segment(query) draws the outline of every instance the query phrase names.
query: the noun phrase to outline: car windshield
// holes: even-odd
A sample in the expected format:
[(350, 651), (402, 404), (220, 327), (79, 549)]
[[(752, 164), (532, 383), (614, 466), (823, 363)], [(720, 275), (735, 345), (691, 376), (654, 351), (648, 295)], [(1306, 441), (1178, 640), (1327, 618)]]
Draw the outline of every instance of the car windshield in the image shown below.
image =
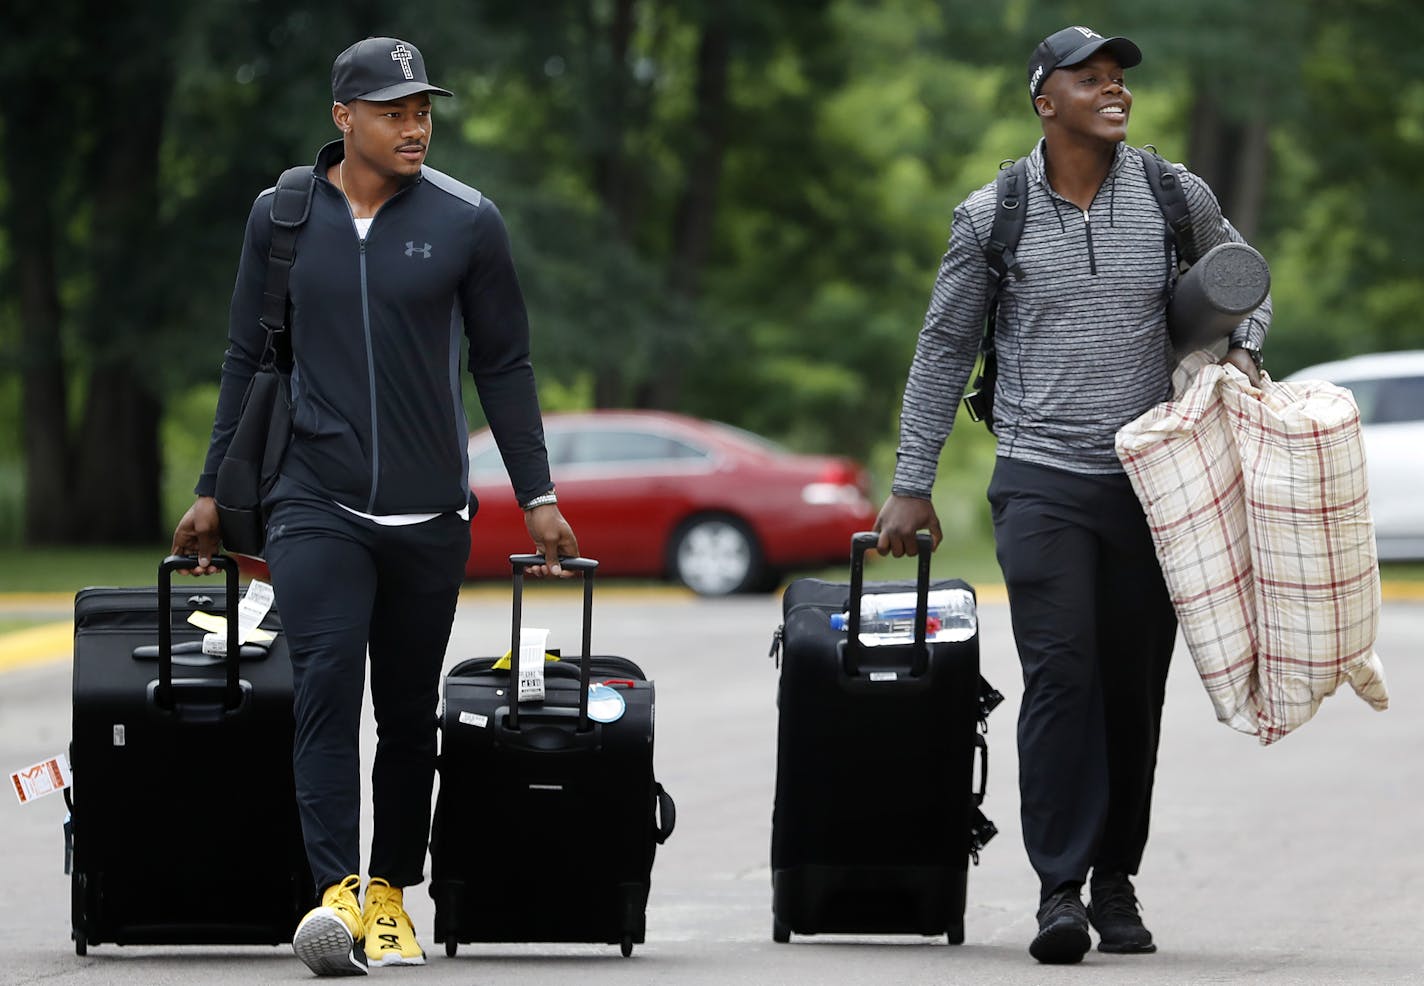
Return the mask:
[(708, 425), (715, 430), (736, 441), (754, 446), (765, 451), (780, 455), (790, 455), (790, 451), (784, 446), (768, 438), (747, 430), (721, 422), (709, 421)]
[(1344, 384), (1352, 391), (1360, 411), (1362, 424), (1385, 424), (1424, 420), (1424, 377), (1390, 377), (1386, 378), (1352, 381)]
[(617, 428), (608, 429), (580, 428), (550, 435), (550, 464), (591, 464), (625, 462), (647, 462), (674, 459), (698, 459), (707, 457), (708, 452), (663, 433)]

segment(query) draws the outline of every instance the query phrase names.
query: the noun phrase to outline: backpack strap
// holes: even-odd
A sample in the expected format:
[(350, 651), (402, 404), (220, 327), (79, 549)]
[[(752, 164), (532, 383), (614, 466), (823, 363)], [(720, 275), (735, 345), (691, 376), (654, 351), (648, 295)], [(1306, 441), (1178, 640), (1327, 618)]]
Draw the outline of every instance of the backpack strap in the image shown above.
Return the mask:
[(270, 352), (275, 363), (280, 359), (287, 365), (291, 363), (288, 317), (288, 292), (290, 272), (294, 262), (298, 235), (309, 216), (314, 186), (314, 170), (309, 164), (284, 170), (276, 185), (270, 209), (273, 226), (262, 306), (258, 320), (269, 335), (264, 357)]
[(974, 390), (964, 398), (964, 404), (972, 420), (981, 421), (993, 432), (992, 403), (997, 374), (997, 360), (994, 337), (997, 320), (998, 297), (1002, 284), (1011, 276), (1018, 281), (1027, 276), (1014, 255), (1025, 226), (1028, 193), (1026, 157), (1001, 163), (995, 184), (996, 201), (995, 212), (988, 243), (984, 249), (986, 261), (996, 276), (987, 300), (985, 326), (979, 349), (981, 361), (980, 370), (974, 381)]
[(1027, 191), (1026, 158), (1020, 158), (1006, 166), (1002, 165), (996, 180), (996, 208), (988, 244), (984, 251), (988, 263), (998, 276), (1000, 282), (1010, 275), (1021, 281), (1026, 275), (1016, 258), (1015, 252), (1025, 226)]
[(1136, 149), (1142, 160), (1149, 184), (1168, 227), (1168, 237), (1169, 265), (1171, 247), (1175, 245), (1179, 258), (1189, 266), (1199, 259), (1194, 237), (1189, 209), (1175, 167), (1160, 156), (1153, 146)]

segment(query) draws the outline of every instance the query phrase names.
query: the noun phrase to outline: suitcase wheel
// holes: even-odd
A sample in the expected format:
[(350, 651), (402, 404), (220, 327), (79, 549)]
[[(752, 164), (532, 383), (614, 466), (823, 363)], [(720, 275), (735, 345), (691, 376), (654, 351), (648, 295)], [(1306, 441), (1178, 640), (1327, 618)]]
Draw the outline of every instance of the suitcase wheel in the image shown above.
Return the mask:
[(774, 942), (780, 944), (789, 943), (791, 934), (789, 927), (773, 917), (773, 924), (772, 937)]
[(631, 935), (624, 935), (621, 940), (620, 945), (620, 950), (623, 957), (630, 957), (633, 951), (633, 943)]
[(445, 953), (447, 957), (453, 958), (457, 955), (458, 943), (452, 935), (445, 940)]

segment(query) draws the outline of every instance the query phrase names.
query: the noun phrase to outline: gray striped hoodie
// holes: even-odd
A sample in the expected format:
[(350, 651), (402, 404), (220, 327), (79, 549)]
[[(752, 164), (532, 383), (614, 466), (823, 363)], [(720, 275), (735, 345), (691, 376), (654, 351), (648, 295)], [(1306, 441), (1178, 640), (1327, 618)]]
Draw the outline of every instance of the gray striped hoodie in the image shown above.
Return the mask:
[[(1027, 161), (1026, 223), (1016, 254), (1027, 276), (1021, 281), (1008, 278), (1000, 290), (996, 339), (999, 371), (994, 403), (998, 455), (1079, 473), (1110, 474), (1123, 471), (1114, 451), (1114, 434), (1124, 424), (1168, 397), (1174, 360), (1166, 329), (1165, 306), (1174, 277), (1164, 249), (1165, 223), (1139, 156), (1120, 143), (1108, 176), (1086, 213), (1051, 190), (1044, 169), (1044, 145), (1041, 140)], [(893, 493), (929, 497), (939, 458), (975, 360), (994, 277), (984, 255), (996, 207), (995, 183), (989, 182), (954, 209), (949, 248), (942, 260), (911, 367), (903, 400)], [(1207, 183), (1177, 165), (1200, 254), (1227, 240), (1245, 242), (1223, 215)], [(1232, 333), (1232, 341), (1262, 345), (1272, 315), (1270, 298)]]

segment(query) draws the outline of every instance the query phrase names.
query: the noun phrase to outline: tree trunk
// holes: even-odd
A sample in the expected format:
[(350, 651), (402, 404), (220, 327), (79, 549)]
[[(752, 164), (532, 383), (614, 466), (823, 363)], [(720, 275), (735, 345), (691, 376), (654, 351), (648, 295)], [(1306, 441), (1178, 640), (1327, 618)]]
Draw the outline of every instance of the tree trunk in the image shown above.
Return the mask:
[(1191, 115), (1188, 160), (1189, 168), (1208, 183), (1216, 194), (1224, 214), (1249, 241), (1259, 225), (1269, 164), (1269, 130), (1264, 110), (1259, 103), (1244, 122), (1227, 120), (1220, 111), (1217, 98), (1199, 86)]
[(165, 300), (171, 287), (163, 269), (159, 221), (160, 146), (172, 84), (171, 60), (160, 51), (145, 59), (124, 58), (124, 50), (137, 50), (165, 18), (155, 10), (151, 15), (110, 26), (94, 43), (97, 53), (124, 67), (112, 77), (94, 81), (96, 151), (88, 173), (87, 189), (93, 209), (88, 248), (92, 285), (83, 323), (88, 362), (88, 390), (78, 448), (78, 535), (91, 543), (153, 544), (165, 533), (159, 516), (161, 463), (158, 435), (162, 407), (155, 384)]
[(1231, 208), (1227, 216), (1248, 241), (1259, 228), (1269, 167), (1269, 131), (1264, 110), (1258, 108), (1240, 130), (1234, 172), (1235, 179), (1231, 193)]
[[(630, 81), (628, 58), (635, 21), (636, 0), (616, 0), (612, 20), (607, 30), (607, 73), (602, 85), (594, 85), (592, 95), (596, 135), (592, 159), (595, 187), (619, 241), (628, 245), (634, 239), (637, 217), (637, 186), (625, 148), (628, 123), (628, 97)], [(594, 399), (596, 407), (618, 407), (624, 404), (622, 372), (616, 366), (595, 366), (594, 371)], [(588, 10), (589, 38), (597, 38), (592, 10)]]
[(595, 94), (595, 118), (599, 130), (597, 149), (593, 157), (596, 188), (605, 207), (613, 218), (619, 238), (625, 242), (631, 242), (636, 221), (636, 186), (625, 148), (628, 119), (628, 96), (630, 81), (628, 58), (634, 24), (636, 0), (617, 0), (607, 35), (608, 73), (604, 84)]
[(677, 211), (674, 230), (674, 251), (671, 283), (675, 292), (685, 298), (694, 298), (700, 293), (701, 275), (711, 246), (726, 140), (727, 90), (731, 40), (725, 21), (718, 17), (705, 27), (698, 47), (696, 97), (693, 145), (688, 170), (688, 180)]
[(83, 431), (80, 437), (79, 534), (86, 543), (150, 545), (160, 540), (166, 532), (160, 513), (160, 489), (161, 463), (157, 438), (162, 406), (131, 367), (113, 365), (98, 368), (90, 378)]
[[(5, 65), (10, 68), (0, 79), (6, 91), (3, 114), (4, 171), (7, 188), (6, 230), (12, 288), (19, 302), (20, 334), (18, 366), (21, 377), (21, 444), (25, 465), (24, 541), (30, 545), (63, 542), (72, 516), (73, 464), (68, 425), (68, 399), (61, 330), (63, 315), (57, 277), (56, 253), (59, 236), (52, 198), (56, 186), (55, 163), (72, 140), (69, 122), (54, 107), (64, 100), (66, 63), (41, 46), (23, 45)], [(22, 37), (44, 36), (36, 22), (43, 16), (63, 17), (63, 11), (22, 5), (14, 12)], [(24, 57), (31, 48), (37, 57)]]
[[(702, 274), (711, 250), (727, 136), (727, 89), (732, 36), (723, 11), (718, 8), (704, 26), (698, 47), (693, 140), (687, 168), (687, 181), (675, 215), (670, 285), (674, 294), (687, 301), (695, 300), (701, 292)], [(681, 393), (682, 367), (688, 350), (686, 333), (691, 329), (684, 323), (669, 327), (659, 373), (641, 389), (638, 405), (662, 408), (676, 408)]]

